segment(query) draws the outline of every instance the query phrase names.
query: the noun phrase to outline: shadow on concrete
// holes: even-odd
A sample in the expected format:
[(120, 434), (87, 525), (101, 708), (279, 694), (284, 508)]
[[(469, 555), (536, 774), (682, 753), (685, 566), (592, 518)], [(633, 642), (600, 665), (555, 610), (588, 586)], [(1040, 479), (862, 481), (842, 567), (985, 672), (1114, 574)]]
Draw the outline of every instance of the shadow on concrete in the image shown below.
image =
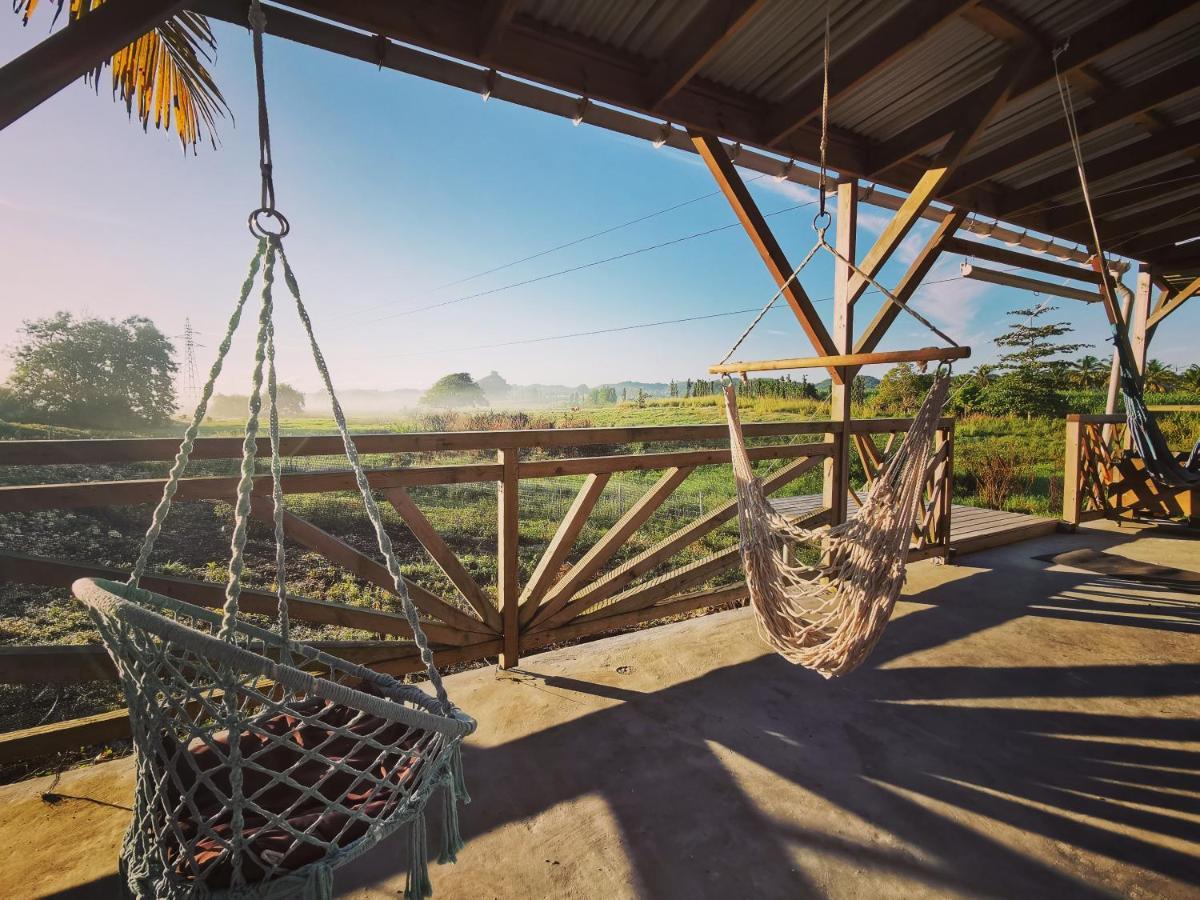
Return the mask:
[[(650, 694), (549, 675), (540, 685), (622, 700), (619, 704), (491, 749), (467, 749), (474, 802), (464, 813), (465, 836), (481, 835), (586, 795), (601, 795), (621, 827), (622, 845), (641, 895), (651, 897), (797, 897), (823, 893), (795, 866), (795, 851), (845, 858), (859, 868), (894, 874), (934, 887), (980, 896), (1109, 896), (1023, 850), (1026, 833), (1185, 881), (1196, 880), (1200, 859), (1171, 845), (1171, 838), (1193, 840), (1200, 803), (1200, 753), (1162, 745), (1196, 739), (1195, 719), (1019, 708), (1021, 697), (1085, 708), (1087, 698), (1152, 698), (1200, 693), (1200, 664), (989, 666), (885, 666), (888, 662), (1027, 615), (1178, 630), (1171, 618), (1186, 613), (1194, 630), (1198, 604), (1140, 602), (1137, 615), (1105, 618), (1106, 601), (1091, 595), (1086, 574), (1050, 572), (1035, 563), (1024, 569), (980, 572), (909, 598), (928, 606), (893, 621), (868, 667), (834, 683), (768, 655)], [(825, 829), (805, 827), (802, 808), (773, 817), (741, 788), (726, 764), (731, 753), (897, 838), (867, 845)], [(372, 884), (396, 872), (397, 848), (369, 853), (338, 881), (342, 891)], [(953, 809), (992, 819), (969, 825), (950, 816)], [(536, 676), (536, 657), (524, 674)]]

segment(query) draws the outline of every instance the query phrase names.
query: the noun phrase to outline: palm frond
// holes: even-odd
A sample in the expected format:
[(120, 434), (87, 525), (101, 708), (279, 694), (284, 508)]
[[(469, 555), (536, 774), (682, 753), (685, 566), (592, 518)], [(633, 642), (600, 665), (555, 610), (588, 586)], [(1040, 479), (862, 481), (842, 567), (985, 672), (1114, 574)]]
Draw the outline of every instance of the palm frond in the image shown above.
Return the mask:
[[(206, 138), (216, 147), (216, 119), (232, 113), (208, 68), (217, 44), (206, 17), (186, 10), (140, 37), (86, 76), (88, 82), (97, 87), (105, 64), (112, 69), (113, 99), (123, 101), (131, 118), (135, 115), (146, 130), (152, 120), (157, 129), (169, 129), (173, 126), (184, 148), (194, 148)], [(104, 0), (53, 0), (56, 6), (55, 22), (66, 8), (68, 25), (103, 4)], [(39, 4), (39, 0), (13, 0), (13, 9), (27, 24)]]

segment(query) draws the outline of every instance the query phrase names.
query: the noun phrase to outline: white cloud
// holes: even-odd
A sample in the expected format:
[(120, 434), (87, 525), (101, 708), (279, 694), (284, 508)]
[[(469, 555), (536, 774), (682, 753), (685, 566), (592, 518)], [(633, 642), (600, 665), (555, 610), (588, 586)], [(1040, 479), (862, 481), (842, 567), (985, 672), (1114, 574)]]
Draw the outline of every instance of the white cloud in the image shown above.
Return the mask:
[(965, 343), (971, 338), (970, 327), (982, 307), (983, 300), (991, 287), (985, 283), (953, 277), (957, 272), (958, 264), (954, 259), (944, 258), (933, 267), (925, 282), (910, 301), (911, 306), (960, 343)]

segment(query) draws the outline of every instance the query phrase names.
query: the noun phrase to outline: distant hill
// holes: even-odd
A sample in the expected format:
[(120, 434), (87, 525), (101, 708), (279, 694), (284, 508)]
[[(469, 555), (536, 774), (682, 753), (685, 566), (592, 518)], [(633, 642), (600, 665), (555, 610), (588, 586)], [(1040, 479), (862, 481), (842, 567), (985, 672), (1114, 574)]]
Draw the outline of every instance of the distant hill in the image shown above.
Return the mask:
[[(829, 395), (832, 383), (831, 378), (827, 378), (822, 381), (813, 383), (819, 395), (827, 397)], [(873, 391), (880, 384), (880, 379), (869, 375), (860, 375), (858, 376), (864, 383), (867, 391)]]
[[(346, 389), (338, 391), (338, 398), (348, 416), (357, 417), (371, 417), (392, 415), (401, 410), (415, 408), (425, 390), (414, 389), (374, 390), (366, 389)], [(315, 416), (331, 415), (331, 409), (327, 395), (323, 391), (305, 394), (305, 414)]]

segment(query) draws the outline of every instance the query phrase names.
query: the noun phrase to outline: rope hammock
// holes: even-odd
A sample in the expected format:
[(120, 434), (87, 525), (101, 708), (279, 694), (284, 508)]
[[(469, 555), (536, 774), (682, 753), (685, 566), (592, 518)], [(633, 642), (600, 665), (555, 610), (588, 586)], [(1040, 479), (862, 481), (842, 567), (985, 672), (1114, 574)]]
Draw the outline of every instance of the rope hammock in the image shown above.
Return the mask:
[[(792, 662), (832, 677), (850, 672), (864, 661), (883, 633), (903, 584), (909, 547), (925, 483), (939, 460), (933, 457), (933, 440), (949, 388), (950, 368), (944, 361), (903, 442), (886, 460), (869, 495), (853, 519), (830, 529), (806, 529), (775, 512), (748, 458), (733, 382), (726, 376), (725, 399), (737, 500), (741, 558), (752, 607), (761, 636), (771, 647)], [(880, 291), (886, 298), (956, 348), (960, 346), (826, 240), (831, 217), (825, 207), (830, 25), (828, 7), (826, 12), (819, 196), (821, 205), (813, 223), (818, 240), (721, 360), (726, 363), (792, 283), (822, 249)], [(822, 564), (810, 566), (788, 562), (791, 543), (821, 543)]]
[[(262, 64), (263, 16), (256, 1), (250, 6), (259, 97), (262, 206), (250, 215), (250, 226), (260, 240), (225, 333), (127, 583), (85, 578), (74, 585), (115, 664), (129, 711), (136, 758), (136, 781), (132, 820), (122, 846), (121, 868), (131, 894), (139, 898), (331, 898), (334, 871), (405, 825), (409, 830), (408, 899), (430, 896), (424, 810), (433, 792), (441, 790), (444, 803), (440, 861), (453, 861), (461, 846), (456, 805), (469, 800), (462, 777), (461, 743), (476, 723), (450, 703), (352, 438), (282, 241), (290, 226), (275, 208)], [(277, 265), (294, 303), (326, 391), (350, 467), (434, 694), (290, 639), (274, 330), (274, 288)], [(185, 470), (213, 390), (260, 272), (262, 289), (224, 606), (219, 613), (139, 588)], [(278, 633), (242, 621), (239, 610), (265, 373), (278, 607)]]
[(1069, 41), (1051, 53), (1059, 96), (1067, 126), (1082, 195), (1092, 234), (1096, 269), (1101, 275), (1102, 289), (1109, 302), (1112, 336), (1118, 361), (1119, 381), (1125, 407), (1127, 427), (1132, 446), (1141, 458), (1148, 474), (1158, 484), (1172, 490), (1200, 488), (1200, 440), (1185, 464), (1178, 460), (1145, 403), (1142, 377), (1132, 351), (1112, 293), (1111, 279), (1094, 212), (1070, 87), (1059, 71), (1058, 58), (1069, 47)]

